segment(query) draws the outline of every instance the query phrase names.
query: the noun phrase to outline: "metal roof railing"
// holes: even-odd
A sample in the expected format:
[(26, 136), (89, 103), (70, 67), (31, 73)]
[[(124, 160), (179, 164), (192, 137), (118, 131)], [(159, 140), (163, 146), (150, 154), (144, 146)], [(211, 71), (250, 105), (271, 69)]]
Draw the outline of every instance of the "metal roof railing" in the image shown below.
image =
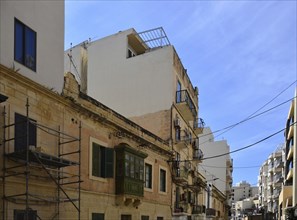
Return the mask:
[(168, 38), (163, 28), (161, 27), (157, 27), (159, 28), (152, 29), (145, 31), (137, 33), (137, 34), (140, 38), (142, 40), (142, 44), (145, 46), (149, 47), (151, 49), (170, 45), (169, 39)]

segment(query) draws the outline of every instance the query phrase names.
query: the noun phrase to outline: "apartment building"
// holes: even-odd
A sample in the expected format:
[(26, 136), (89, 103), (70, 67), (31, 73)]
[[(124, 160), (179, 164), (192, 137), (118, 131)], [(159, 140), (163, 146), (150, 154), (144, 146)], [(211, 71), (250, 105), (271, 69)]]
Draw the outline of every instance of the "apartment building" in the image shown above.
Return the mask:
[(233, 216), (235, 216), (236, 210), (236, 209), (235, 205), (237, 201), (241, 201), (250, 198), (258, 197), (258, 187), (256, 186), (251, 186), (251, 184), (245, 181), (242, 181), (233, 186), (232, 189), (231, 199), (232, 203), (232, 210)]
[[(81, 91), (101, 101), (146, 129), (170, 143), (173, 156), (168, 162), (171, 167), (171, 171), (173, 184), (172, 189), (172, 213), (173, 219), (200, 219), (206, 217), (205, 197), (201, 192), (206, 190), (205, 177), (199, 173), (197, 167), (203, 157), (203, 153), (199, 147), (198, 135), (203, 131), (203, 122), (198, 116), (198, 88), (193, 86), (185, 69), (179, 57), (162, 28), (158, 28), (142, 32), (137, 32), (132, 28), (92, 42), (87, 41), (73, 47), (65, 52), (65, 71), (74, 69), (80, 82)], [(226, 213), (220, 213), (223, 217)]]
[(278, 213), (279, 196), (282, 188), (283, 178), (282, 168), (284, 167), (283, 157), (284, 155), (284, 145), (279, 145), (275, 151), (269, 155), (268, 159), (265, 161), (260, 169), (260, 172), (258, 178), (259, 194), (260, 208), (266, 213), (270, 213), (276, 217), (277, 217)]
[(268, 162), (266, 159), (260, 168), (259, 171), (258, 181), (259, 193), (259, 204), (260, 208), (265, 209), (266, 206), (267, 208), (267, 201), (268, 195), (267, 197), (268, 187), (268, 177), (267, 179), (268, 173)]
[[(285, 218), (286, 212), (296, 209), (297, 203), (297, 178), (295, 178), (297, 174), (297, 167), (295, 166), (296, 162), (297, 154), (296, 143), (297, 139), (296, 118), (297, 113), (296, 102), (296, 98), (291, 103), (286, 123), (285, 138), (285, 153), (284, 157), (285, 159), (283, 171), (284, 180), (283, 183), (282, 190), (279, 197), (279, 217), (283, 219)], [(294, 95), (296, 96), (296, 91)]]
[(172, 183), (171, 172), (172, 150), (168, 140), (164, 140), (89, 96), (79, 91), (79, 86), (73, 75), (68, 72), (64, 79), (63, 67), (64, 29), (64, 2), (60, 1), (53, 3), (41, 1), (0, 1), (0, 47), (0, 100), (1, 180), (0, 184), (1, 208), (1, 220), (14, 219), (120, 219), (124, 220), (135, 219), (172, 219)]
[[(199, 172), (203, 173), (206, 177), (208, 183), (216, 187), (226, 198), (222, 201), (226, 210), (225, 214), (227, 214), (230, 209), (231, 205), (231, 189), (233, 181), (232, 175), (233, 169), (233, 161), (228, 153), (230, 152), (230, 148), (226, 140), (215, 141), (213, 133), (209, 127), (205, 127), (202, 134), (199, 135), (200, 147), (203, 153), (206, 160), (203, 160), (199, 167)], [(206, 158), (222, 154), (226, 154), (226, 155), (219, 157), (208, 159)]]

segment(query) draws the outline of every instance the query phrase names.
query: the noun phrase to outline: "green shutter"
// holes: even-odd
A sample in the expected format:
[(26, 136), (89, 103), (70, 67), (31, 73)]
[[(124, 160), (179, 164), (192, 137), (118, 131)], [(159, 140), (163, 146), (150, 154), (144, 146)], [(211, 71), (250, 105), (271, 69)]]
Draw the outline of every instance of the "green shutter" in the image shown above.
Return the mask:
[(100, 173), (100, 165), (99, 161), (100, 151), (100, 146), (94, 143), (93, 142), (92, 151), (92, 175), (95, 176), (99, 177)]
[(113, 178), (114, 174), (114, 150), (110, 148), (105, 148), (105, 177), (108, 178)]

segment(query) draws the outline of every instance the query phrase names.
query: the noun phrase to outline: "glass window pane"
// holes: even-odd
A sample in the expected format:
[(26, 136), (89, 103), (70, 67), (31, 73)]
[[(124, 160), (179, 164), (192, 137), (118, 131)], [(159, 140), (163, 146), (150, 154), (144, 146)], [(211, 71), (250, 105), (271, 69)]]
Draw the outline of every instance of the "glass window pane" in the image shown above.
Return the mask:
[(148, 164), (145, 164), (145, 187), (148, 188), (152, 188), (152, 165)]
[(130, 177), (132, 178), (136, 177), (134, 176), (134, 172), (135, 168), (134, 170), (135, 165), (134, 160), (135, 159), (134, 156), (130, 155)]
[(15, 42), (14, 49), (15, 53), (14, 54), (14, 59), (19, 62), (22, 63), (24, 62), (23, 51), (24, 46), (23, 42), (24, 36), (24, 28), (22, 24), (17, 21), (15, 21)]
[(165, 192), (166, 192), (166, 171), (162, 169), (160, 171), (160, 191)]
[(34, 70), (35, 70), (36, 64), (36, 33), (27, 27), (26, 26), (25, 33), (25, 46), (26, 44), (25, 51), (25, 65), (30, 68)]

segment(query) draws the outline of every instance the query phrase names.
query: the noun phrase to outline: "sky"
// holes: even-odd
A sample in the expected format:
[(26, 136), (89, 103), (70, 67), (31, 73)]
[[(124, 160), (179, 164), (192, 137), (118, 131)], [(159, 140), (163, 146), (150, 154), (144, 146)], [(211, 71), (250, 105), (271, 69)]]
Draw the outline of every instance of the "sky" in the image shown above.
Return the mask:
[[(216, 140), (227, 140), (231, 151), (239, 149), (259, 141), (284, 128), (290, 105), (289, 100), (294, 97), (297, 77), (296, 62), (296, 40), (297, 18), (296, 11), (297, 1), (274, 0), (242, 0), (210, 1), (204, 0), (194, 1), (93, 1), (66, 0), (65, 7), (65, 49), (89, 39), (93, 41), (133, 27), (137, 32), (144, 31), (159, 27), (163, 27), (170, 42), (175, 48), (194, 86), (199, 88), (199, 115), (214, 132), (242, 121), (257, 111), (257, 114), (272, 108), (273, 110), (238, 125), (224, 133), (218, 132), (214, 133)], [(247, 149), (231, 154), (233, 161), (233, 184), (245, 180), (256, 186), (260, 167), (268, 157), (284, 140), (284, 133), (280, 132), (272, 137)]]

